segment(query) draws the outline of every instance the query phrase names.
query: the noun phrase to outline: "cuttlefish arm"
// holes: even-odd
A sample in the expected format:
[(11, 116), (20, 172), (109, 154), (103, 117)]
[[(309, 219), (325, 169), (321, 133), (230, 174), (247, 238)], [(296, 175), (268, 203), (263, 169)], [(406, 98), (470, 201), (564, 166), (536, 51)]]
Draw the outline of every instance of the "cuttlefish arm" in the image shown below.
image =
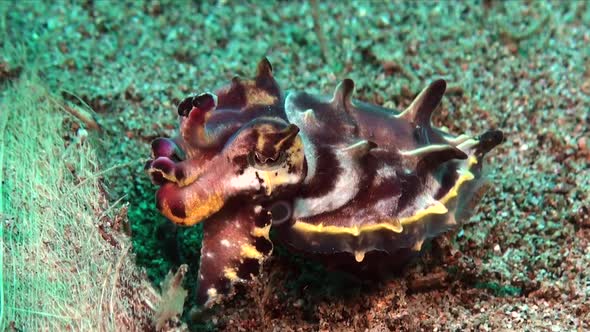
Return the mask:
[(260, 272), (262, 264), (272, 254), (273, 246), (269, 238), (269, 232), (271, 224), (271, 217), (269, 212), (260, 206), (236, 202), (204, 221), (203, 238), (200, 266), (198, 277), (197, 296), (197, 303), (206, 307), (210, 307), (232, 293), (235, 284), (244, 283), (256, 277)]
[(175, 140), (166, 138), (157, 138), (152, 143), (152, 149), (151, 158), (145, 165), (145, 169), (154, 184), (161, 185), (171, 182), (181, 187), (186, 186), (194, 182), (203, 172), (203, 165), (206, 165), (209, 160), (211, 160), (217, 151), (193, 151), (191, 158), (186, 159), (186, 153)]

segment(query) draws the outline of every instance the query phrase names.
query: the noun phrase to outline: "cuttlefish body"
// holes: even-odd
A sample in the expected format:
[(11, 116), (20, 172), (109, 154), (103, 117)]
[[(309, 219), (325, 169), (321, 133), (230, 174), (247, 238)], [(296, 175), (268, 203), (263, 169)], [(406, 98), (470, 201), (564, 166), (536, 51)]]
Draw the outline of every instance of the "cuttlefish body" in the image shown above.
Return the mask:
[(436, 80), (423, 90), (406, 110), (400, 113), (351, 99), (355, 84), (349, 79), (342, 80), (331, 97), (315, 96), (305, 93), (291, 93), (284, 97), (272, 74), (271, 64), (264, 58), (258, 65), (256, 77), (252, 80), (233, 79), (230, 85), (214, 93), (205, 93), (187, 98), (179, 104), (180, 133), (176, 139), (158, 138), (152, 144), (152, 158), (145, 167), (153, 182), (160, 186), (156, 196), (157, 207), (163, 215), (178, 225), (191, 226), (203, 221), (204, 230), (197, 293), (198, 303), (210, 306), (232, 292), (234, 284), (246, 282), (257, 276), (263, 263), (272, 253), (271, 228), (275, 230), (273, 239), (281, 241), (289, 248), (323, 258), (335, 265), (364, 269), (376, 265), (401, 266), (412, 253), (420, 252), (423, 242), (452, 228), (467, 218), (481, 197), (485, 182), (482, 172), (483, 156), (504, 139), (501, 132), (493, 129), (477, 137), (451, 135), (431, 125), (430, 118), (442, 99), (446, 88), (445, 80)]

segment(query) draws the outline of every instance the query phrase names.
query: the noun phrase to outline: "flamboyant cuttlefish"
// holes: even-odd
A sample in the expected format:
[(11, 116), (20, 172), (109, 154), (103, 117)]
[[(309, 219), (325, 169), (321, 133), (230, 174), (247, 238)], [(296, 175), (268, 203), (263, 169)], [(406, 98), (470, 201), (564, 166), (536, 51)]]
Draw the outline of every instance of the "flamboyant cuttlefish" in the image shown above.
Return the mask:
[(188, 226), (204, 221), (204, 230), (197, 293), (197, 302), (209, 306), (233, 291), (234, 284), (248, 281), (256, 276), (273, 249), (270, 233), (288, 247), (323, 258), (335, 265), (362, 268), (378, 265), (400, 266), (414, 253), (419, 252), (424, 241), (450, 229), (467, 216), (481, 196), (484, 181), (481, 173), (484, 155), (503, 140), (503, 134), (496, 130), (488, 131), (478, 137), (454, 136), (431, 125), (430, 116), (440, 103), (446, 88), (445, 80), (436, 80), (422, 91), (404, 112), (398, 112), (351, 99), (355, 83), (347, 78), (338, 85), (332, 97), (316, 96), (305, 93), (291, 93), (284, 97), (272, 73), (271, 65), (265, 57), (258, 65), (256, 77), (252, 80), (233, 79), (231, 84), (214, 93), (205, 93), (184, 99), (179, 105), (180, 133), (176, 139), (158, 138), (152, 144), (152, 158), (145, 167), (153, 182), (161, 187), (156, 194), (157, 207), (161, 213), (176, 224)]

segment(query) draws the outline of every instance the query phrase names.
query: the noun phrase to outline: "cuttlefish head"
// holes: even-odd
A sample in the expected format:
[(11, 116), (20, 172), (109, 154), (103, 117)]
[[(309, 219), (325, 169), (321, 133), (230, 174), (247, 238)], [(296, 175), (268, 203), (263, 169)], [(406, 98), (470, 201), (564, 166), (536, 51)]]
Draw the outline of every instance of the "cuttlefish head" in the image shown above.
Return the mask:
[(199, 168), (198, 177), (187, 186), (172, 182), (163, 183), (157, 194), (157, 207), (167, 218), (176, 223), (188, 226), (193, 225), (220, 211), (231, 198), (240, 197), (255, 200), (265, 199), (296, 186), (304, 180), (306, 173), (306, 164), (302, 140), (298, 134), (299, 130), (297, 126), (288, 124), (282, 120), (275, 118), (263, 118), (250, 121), (231, 137), (216, 156), (200, 165), (192, 166)]

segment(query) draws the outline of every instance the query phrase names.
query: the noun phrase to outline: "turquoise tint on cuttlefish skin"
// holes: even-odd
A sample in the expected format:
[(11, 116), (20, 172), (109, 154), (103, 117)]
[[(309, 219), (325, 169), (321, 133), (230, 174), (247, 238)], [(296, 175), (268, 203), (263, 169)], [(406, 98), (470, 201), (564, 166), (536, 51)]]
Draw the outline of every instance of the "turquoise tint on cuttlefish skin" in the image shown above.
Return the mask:
[(337, 86), (332, 96), (314, 96), (301, 91), (282, 95), (267, 58), (258, 63), (256, 77), (251, 80), (233, 79), (230, 84), (213, 93), (208, 92), (186, 98), (178, 106), (180, 129), (178, 138), (157, 138), (152, 145), (152, 158), (145, 166), (154, 184), (161, 186), (156, 196), (158, 210), (173, 222), (187, 227), (203, 221), (204, 231), (196, 300), (202, 305), (211, 306), (233, 292), (235, 283), (246, 283), (259, 274), (262, 264), (272, 254), (271, 227), (275, 230), (273, 239), (296, 251), (305, 253), (336, 268), (361, 272), (388, 271), (402, 266), (421, 249), (424, 242), (456, 226), (470, 216), (486, 188), (482, 170), (485, 154), (503, 141), (502, 131), (490, 130), (479, 136), (453, 135), (431, 125), (430, 117), (442, 100), (446, 87), (445, 80), (436, 80), (423, 90), (406, 110), (399, 112), (351, 99), (355, 83), (347, 78)]

